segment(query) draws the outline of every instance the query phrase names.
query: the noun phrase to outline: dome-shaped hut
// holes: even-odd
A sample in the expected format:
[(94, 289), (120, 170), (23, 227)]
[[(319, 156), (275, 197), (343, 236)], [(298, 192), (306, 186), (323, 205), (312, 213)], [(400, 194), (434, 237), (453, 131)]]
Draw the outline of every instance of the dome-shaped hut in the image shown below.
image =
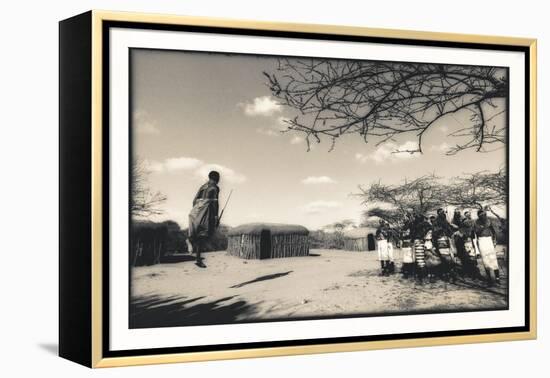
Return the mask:
[(231, 255), (246, 259), (264, 259), (303, 256), (309, 255), (309, 232), (305, 227), (298, 225), (277, 224), (265, 223), (251, 223), (232, 228), (228, 233), (228, 245), (227, 252)]
[(376, 248), (375, 242), (375, 238), (376, 230), (372, 228), (365, 228), (357, 228), (345, 231), (344, 232), (344, 249), (351, 251), (374, 251)]

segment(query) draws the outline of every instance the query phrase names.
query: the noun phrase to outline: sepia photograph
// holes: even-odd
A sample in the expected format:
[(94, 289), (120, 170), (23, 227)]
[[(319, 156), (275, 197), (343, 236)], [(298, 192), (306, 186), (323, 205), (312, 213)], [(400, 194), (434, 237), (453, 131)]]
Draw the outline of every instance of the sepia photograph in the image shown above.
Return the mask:
[(503, 310), (509, 309), (508, 278), (509, 256), (523, 251), (508, 251), (508, 214), (509, 72), (508, 67), (415, 62), (324, 58), (133, 48), (129, 52), (129, 113), (130, 153), (129, 329), (362, 317)]

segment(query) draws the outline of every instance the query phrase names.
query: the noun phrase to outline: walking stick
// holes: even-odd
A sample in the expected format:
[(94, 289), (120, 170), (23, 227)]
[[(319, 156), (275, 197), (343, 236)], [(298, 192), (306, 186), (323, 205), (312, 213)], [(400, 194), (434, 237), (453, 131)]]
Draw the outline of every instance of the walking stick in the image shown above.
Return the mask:
[(219, 227), (220, 223), (221, 225), (221, 220), (224, 213), (226, 207), (231, 197), (233, 190), (232, 188), (231, 190), (223, 208), (222, 209), (222, 210), (219, 217), (218, 218), (217, 226), (215, 227)]

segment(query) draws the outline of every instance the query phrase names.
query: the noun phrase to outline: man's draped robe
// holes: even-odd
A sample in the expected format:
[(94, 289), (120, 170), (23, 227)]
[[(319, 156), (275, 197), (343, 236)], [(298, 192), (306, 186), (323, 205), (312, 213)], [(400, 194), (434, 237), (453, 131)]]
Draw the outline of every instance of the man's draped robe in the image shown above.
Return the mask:
[(206, 183), (200, 187), (193, 201), (193, 207), (189, 215), (189, 239), (192, 241), (208, 238), (213, 235), (217, 225), (218, 210), (219, 208), (218, 202), (219, 190), (218, 186), (212, 183)]

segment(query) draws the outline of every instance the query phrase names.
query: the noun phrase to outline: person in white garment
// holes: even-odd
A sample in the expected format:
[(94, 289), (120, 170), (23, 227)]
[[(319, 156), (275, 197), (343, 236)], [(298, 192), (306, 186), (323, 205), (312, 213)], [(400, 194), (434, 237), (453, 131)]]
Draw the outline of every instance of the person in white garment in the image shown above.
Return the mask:
[(404, 278), (408, 278), (414, 276), (414, 264), (415, 264), (413, 247), (411, 237), (411, 230), (413, 226), (414, 219), (412, 213), (407, 213), (404, 224), (401, 231), (401, 237), (402, 243), (401, 247), (403, 254), (403, 258), (401, 271)]
[(500, 275), (498, 263), (495, 246), (496, 246), (496, 229), (484, 210), (478, 210), (478, 218), (475, 222), (474, 227), (474, 232), (476, 236), (479, 250), (483, 264), (485, 268), (487, 275), (488, 284), (491, 285), (495, 283), (500, 284)]
[(388, 241), (389, 235), (389, 231), (385, 224), (384, 220), (380, 220), (379, 225), (377, 229), (375, 234), (378, 256), (381, 266), (381, 271), (380, 275), (385, 276), (390, 275), (390, 265), (391, 261), (390, 256), (389, 242)]
[(477, 268), (477, 250), (473, 242), (474, 238), (474, 231), (475, 221), (472, 219), (470, 210), (464, 213), (464, 219), (459, 230), (459, 232), (464, 243), (464, 255), (463, 272), (465, 276), (476, 280), (479, 276), (479, 272)]

